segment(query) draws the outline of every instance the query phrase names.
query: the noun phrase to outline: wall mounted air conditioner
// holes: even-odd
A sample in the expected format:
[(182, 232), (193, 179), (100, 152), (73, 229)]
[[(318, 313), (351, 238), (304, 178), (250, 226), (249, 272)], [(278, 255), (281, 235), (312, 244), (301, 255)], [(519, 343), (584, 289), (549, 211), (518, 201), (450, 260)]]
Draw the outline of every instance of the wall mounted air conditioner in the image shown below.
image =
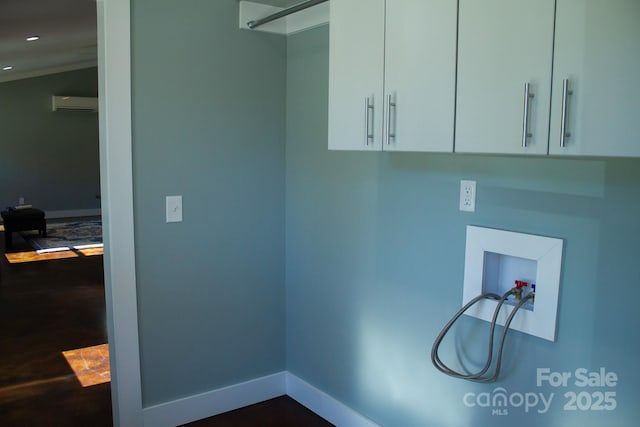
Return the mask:
[(52, 111), (77, 111), (98, 112), (98, 97), (84, 97), (62, 96), (52, 96)]

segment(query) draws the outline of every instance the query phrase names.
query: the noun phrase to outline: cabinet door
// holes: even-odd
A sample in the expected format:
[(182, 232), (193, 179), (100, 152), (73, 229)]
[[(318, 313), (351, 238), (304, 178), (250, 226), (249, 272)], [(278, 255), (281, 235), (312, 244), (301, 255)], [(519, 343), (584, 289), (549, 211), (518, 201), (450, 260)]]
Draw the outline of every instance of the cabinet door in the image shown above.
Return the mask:
[[(554, 0), (459, 0), (459, 13), (458, 71), (455, 152), (530, 154), (547, 154), (554, 18)], [(525, 83), (530, 85), (531, 98), (525, 96)], [(525, 106), (529, 107), (525, 118)]]
[(330, 5), (329, 99), (329, 129), (328, 133), (329, 149), (358, 150), (381, 150), (383, 135), (383, 83), (384, 61), (384, 0), (331, 0)]
[(453, 152), (453, 143), (455, 88), (455, 63), (457, 20), (457, 3), (450, 0), (386, 0), (385, 67), (385, 129), (383, 151), (420, 151)]
[[(636, 0), (558, 0), (557, 4), (554, 69), (550, 137), (550, 154), (618, 156), (640, 156), (640, 137), (635, 129), (640, 121), (640, 85), (638, 81), (640, 74), (640, 2)], [(565, 136), (562, 141), (563, 115)]]

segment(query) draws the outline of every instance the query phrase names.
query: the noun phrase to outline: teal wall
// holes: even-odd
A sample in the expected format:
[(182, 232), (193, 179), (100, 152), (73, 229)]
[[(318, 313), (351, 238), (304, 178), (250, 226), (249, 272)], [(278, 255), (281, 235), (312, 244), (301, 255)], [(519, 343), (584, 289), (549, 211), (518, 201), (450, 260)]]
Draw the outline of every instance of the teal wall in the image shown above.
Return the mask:
[[(133, 160), (136, 256), (143, 398), (144, 407), (237, 383), (286, 369), (384, 426), (568, 426), (632, 426), (639, 419), (636, 359), (640, 318), (636, 305), (640, 292), (636, 282), (637, 239), (640, 235), (640, 159), (592, 159), (584, 160), (430, 154), (328, 152), (327, 147), (328, 29), (323, 27), (288, 37), (237, 30), (237, 1), (191, 0), (187, 6), (168, 0), (133, 0), (132, 5)], [(496, 384), (474, 384), (446, 377), (430, 365), (429, 352), (439, 330), (461, 304), (464, 260), (465, 227), (470, 224), (551, 236), (565, 240), (557, 339), (555, 344), (515, 332), (508, 339), (502, 379)], [(490, 394), (499, 386), (510, 396), (554, 395), (547, 413), (508, 406), (509, 415), (492, 415), (490, 407), (465, 407), (464, 396)], [(602, 367), (617, 374), (616, 387), (536, 386), (536, 368), (548, 368), (552, 371), (598, 370)], [(487, 324), (466, 317), (443, 345), (442, 357), (454, 361), (457, 349), (478, 361)], [(588, 393), (589, 399), (615, 391), (616, 408), (611, 411), (564, 411), (568, 393)], [(478, 180), (477, 213), (458, 212), (459, 180), (464, 178)], [(182, 193), (184, 222), (165, 224), (164, 197)]]
[(93, 209), (100, 207), (100, 201), (96, 197), (100, 190), (99, 175), (98, 119), (97, 113), (71, 112), (52, 112), (51, 95), (97, 96), (97, 68), (79, 70), (0, 83), (0, 208), (17, 205), (19, 197), (24, 197), (26, 202), (47, 211)]
[[(383, 425), (400, 427), (565, 426), (635, 426), (640, 418), (640, 375), (637, 369), (640, 287), (637, 283), (640, 227), (640, 159), (592, 159), (586, 160), (403, 153), (328, 152), (327, 146), (328, 27), (323, 27), (288, 37), (287, 54), (286, 213), (287, 370)], [(556, 343), (515, 332), (508, 338), (501, 380), (494, 384), (477, 384), (446, 377), (432, 366), (429, 357), (432, 344), (440, 329), (461, 306), (466, 226), (470, 224), (555, 237), (565, 240)], [(442, 357), (456, 367), (456, 350), (476, 362), (482, 361), (487, 323), (465, 317), (442, 346)], [(565, 387), (536, 386), (536, 368), (573, 372), (580, 367), (597, 372), (602, 366), (619, 377), (615, 387), (577, 387), (572, 378)], [(467, 407), (463, 401), (497, 389), (503, 387), (516, 406), (502, 407), (509, 415), (492, 415), (491, 407)], [(616, 409), (609, 411), (563, 410), (572, 393), (583, 393), (581, 405), (615, 391)], [(477, 212), (472, 214), (458, 211), (459, 180), (477, 179)], [(554, 392), (548, 411), (541, 414), (542, 404), (525, 412), (516, 393), (543, 393), (545, 400)]]
[[(168, 0), (132, 0), (132, 68), (134, 211), (143, 403), (148, 406), (285, 370), (284, 253), (284, 152), (286, 43), (283, 37), (238, 30), (237, 1), (192, 0), (186, 4)], [(183, 195), (183, 223), (165, 223), (165, 195)]]

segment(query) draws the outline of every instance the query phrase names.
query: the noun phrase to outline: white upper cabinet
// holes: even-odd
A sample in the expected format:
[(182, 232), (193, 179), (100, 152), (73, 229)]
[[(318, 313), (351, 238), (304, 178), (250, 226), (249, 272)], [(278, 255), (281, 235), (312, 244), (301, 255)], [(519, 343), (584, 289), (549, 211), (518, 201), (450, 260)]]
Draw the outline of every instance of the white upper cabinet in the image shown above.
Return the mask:
[(360, 150), (380, 150), (382, 146), (383, 118), (382, 110), (383, 105), (384, 39), (384, 0), (331, 0), (330, 5), (329, 89), (329, 129), (328, 133), (329, 149)]
[(453, 0), (332, 0), (330, 6), (329, 124), (329, 148), (351, 150), (418, 151), (451, 152), (453, 148), (455, 85), (456, 22), (457, 6)]
[(391, 151), (413, 151), (452, 152), (454, 123), (455, 101), (456, 28), (457, 5), (455, 1), (445, 0), (386, 0), (385, 78), (385, 139), (382, 150)]
[(554, 0), (459, 0), (458, 68), (455, 151), (471, 153), (547, 154), (548, 146), (552, 58), (553, 54)]
[(338, 150), (413, 151), (541, 155), (608, 156), (640, 156), (640, 139), (634, 129), (640, 117), (640, 0), (459, 0), (458, 5), (452, 0), (330, 0), (329, 148)]
[(557, 0), (555, 47), (549, 152), (553, 154), (609, 156), (640, 156), (640, 138), (635, 128), (640, 122), (640, 9), (640, 0)]

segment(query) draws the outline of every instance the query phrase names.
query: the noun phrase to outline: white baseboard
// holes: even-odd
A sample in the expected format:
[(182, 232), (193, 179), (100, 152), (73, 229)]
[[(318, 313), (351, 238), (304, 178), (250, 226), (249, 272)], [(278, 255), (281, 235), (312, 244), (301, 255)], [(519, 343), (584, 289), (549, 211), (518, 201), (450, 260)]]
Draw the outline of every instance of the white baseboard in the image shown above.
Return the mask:
[[(48, 219), (70, 218), (81, 217), (86, 217), (101, 216), (101, 208), (96, 209), (72, 210), (46, 211), (45, 212), (45, 218)], [(0, 218), (0, 224), (4, 223)]]
[(330, 396), (314, 387), (292, 374), (285, 371), (204, 393), (148, 407), (143, 409), (144, 427), (173, 427), (209, 417), (287, 394), (301, 404), (338, 427), (379, 427), (378, 425)]
[(184, 424), (257, 403), (286, 394), (285, 387), (285, 373), (281, 372), (267, 376), (204, 393), (149, 407), (143, 409), (144, 427), (172, 427)]
[(329, 395), (316, 388), (292, 374), (287, 372), (285, 375), (287, 395), (288, 395), (299, 403), (338, 427), (379, 427), (379, 425), (350, 408)]
[(95, 209), (71, 210), (45, 211), (45, 216), (47, 219), (66, 218), (80, 217), (99, 216), (101, 215), (101, 208)]

